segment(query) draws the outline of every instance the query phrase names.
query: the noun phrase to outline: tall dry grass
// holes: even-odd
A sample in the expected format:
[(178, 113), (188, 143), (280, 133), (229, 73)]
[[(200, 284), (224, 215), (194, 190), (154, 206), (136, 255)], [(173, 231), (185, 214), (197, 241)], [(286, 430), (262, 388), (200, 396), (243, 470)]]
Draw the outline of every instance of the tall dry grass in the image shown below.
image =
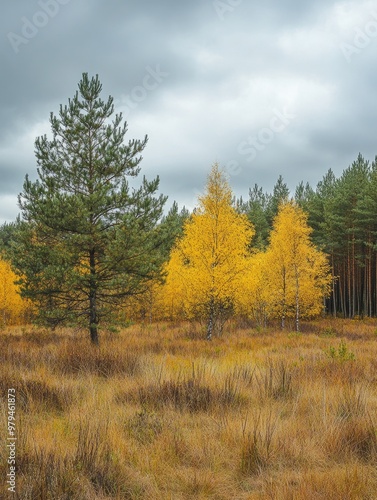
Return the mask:
[(231, 325), (223, 336), (207, 343), (191, 325), (162, 324), (132, 327), (117, 334), (105, 335), (99, 348), (92, 347), (85, 336), (66, 330), (52, 333), (24, 328), (3, 331), (0, 335), (0, 381), (2, 422), (6, 419), (6, 396), (8, 388), (15, 388), (17, 412), (17, 497), (7, 494), (7, 449), (2, 445), (0, 452), (0, 498), (16, 498), (20, 500), (185, 499), (377, 499), (377, 322), (327, 319), (304, 324), (302, 334), (269, 330), (260, 331)]

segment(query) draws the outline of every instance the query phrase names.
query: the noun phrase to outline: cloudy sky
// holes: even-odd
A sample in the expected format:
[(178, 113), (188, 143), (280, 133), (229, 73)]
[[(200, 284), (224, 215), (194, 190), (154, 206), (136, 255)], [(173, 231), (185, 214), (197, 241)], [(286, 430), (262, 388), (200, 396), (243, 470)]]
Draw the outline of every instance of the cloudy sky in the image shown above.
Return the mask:
[(159, 174), (161, 191), (169, 196), (169, 205), (175, 200), (193, 209), (197, 195), (202, 191), (210, 167), (216, 161), (227, 170), (234, 193), (248, 197), (248, 188), (257, 183), (270, 191), (280, 173), (292, 190), (301, 180), (308, 181), (314, 186), (330, 167), (338, 174), (356, 159), (358, 151), (371, 161), (377, 153), (375, 126), (377, 111), (377, 1), (269, 0), (254, 2), (247, 0), (193, 0), (186, 2), (167, 0), (20, 0), (2, 3), (0, 56), (1, 60), (0, 127), (0, 223), (13, 220), (18, 213), (17, 194), (21, 191), (25, 173), (35, 179), (34, 139), (49, 131), (49, 114), (74, 95), (83, 72), (99, 76), (103, 84), (103, 96), (113, 95), (117, 111), (122, 111), (129, 125), (129, 138), (141, 138), (148, 133), (149, 142), (143, 156), (142, 171), (149, 179)]

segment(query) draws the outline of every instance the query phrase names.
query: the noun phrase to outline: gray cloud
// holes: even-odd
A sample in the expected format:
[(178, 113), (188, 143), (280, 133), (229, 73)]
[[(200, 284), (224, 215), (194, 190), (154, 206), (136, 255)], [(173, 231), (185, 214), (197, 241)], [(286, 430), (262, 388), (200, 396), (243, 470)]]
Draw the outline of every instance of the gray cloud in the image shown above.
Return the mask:
[[(144, 173), (149, 177), (160, 174), (162, 192), (181, 203), (193, 206), (212, 163), (216, 161), (223, 165), (238, 165), (231, 171), (230, 180), (236, 194), (245, 196), (255, 182), (270, 190), (280, 173), (293, 189), (301, 179), (315, 184), (330, 167), (338, 174), (356, 158), (359, 151), (371, 159), (375, 157), (376, 75), (374, 66), (377, 50), (377, 1), (326, 1), (270, 0), (260, 3), (196, 0), (192, 2), (116, 0), (110, 4), (99, 0), (45, 0), (6, 2), (0, 22), (1, 91), (0, 96), (0, 222), (13, 219), (18, 212), (16, 200), (26, 172), (35, 177), (34, 140), (37, 135), (49, 132), (48, 120), (50, 111), (56, 112), (75, 93), (82, 71), (100, 75), (105, 95), (112, 94), (118, 111), (123, 111), (128, 122), (130, 137), (150, 136), (142, 165)], [(14, 34), (22, 36), (25, 18), (32, 22), (42, 5), (57, 6), (55, 16), (47, 14), (47, 21), (34, 36), (15, 48)], [(276, 112), (284, 113), (285, 108), (293, 117), (282, 131), (275, 132), (269, 127)], [(152, 90), (143, 88), (146, 75), (152, 69), (164, 75)], [(255, 154), (241, 154), (243, 142), (264, 139)], [(219, 16), (219, 4), (224, 9)]]

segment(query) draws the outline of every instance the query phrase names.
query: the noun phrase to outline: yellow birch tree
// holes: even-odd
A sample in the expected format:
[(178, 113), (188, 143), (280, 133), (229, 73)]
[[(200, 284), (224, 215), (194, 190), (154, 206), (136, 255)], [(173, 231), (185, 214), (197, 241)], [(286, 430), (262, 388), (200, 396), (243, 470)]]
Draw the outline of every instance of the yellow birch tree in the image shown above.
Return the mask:
[(0, 258), (0, 324), (3, 326), (18, 324), (22, 322), (24, 314), (27, 308), (27, 302), (20, 297), (19, 293), (19, 287), (13, 283), (17, 280), (17, 276), (13, 272), (8, 262)]
[(299, 318), (317, 316), (323, 308), (324, 297), (329, 295), (332, 280), (327, 256), (316, 248), (310, 241), (311, 228), (307, 225), (307, 216), (303, 210), (292, 202), (280, 204), (279, 212), (275, 218), (270, 238), (270, 244), (266, 252), (264, 261), (265, 269), (265, 282), (268, 292), (268, 305), (272, 316), (280, 318), (282, 330), (284, 329), (286, 318), (290, 317), (295, 319), (295, 329), (299, 332)]
[(204, 195), (199, 197), (199, 206), (184, 226), (183, 235), (172, 250), (169, 263), (166, 268), (167, 278), (164, 291), (168, 307), (189, 317), (205, 321), (207, 326), (207, 339), (211, 339), (214, 332), (221, 333), (225, 321), (233, 312), (241, 277), (247, 267), (248, 247), (255, 231), (245, 215), (237, 213), (232, 204), (232, 191), (224, 175), (216, 164), (212, 167)]

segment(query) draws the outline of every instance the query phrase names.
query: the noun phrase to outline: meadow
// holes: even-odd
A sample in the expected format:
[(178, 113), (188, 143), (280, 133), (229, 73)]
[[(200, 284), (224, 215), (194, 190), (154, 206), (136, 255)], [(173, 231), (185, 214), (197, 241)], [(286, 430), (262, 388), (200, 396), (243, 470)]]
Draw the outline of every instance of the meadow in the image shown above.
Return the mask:
[(86, 334), (67, 329), (52, 332), (25, 326), (3, 329), (0, 334), (2, 436), (6, 437), (7, 391), (14, 387), (16, 395), (16, 489), (16, 495), (7, 491), (8, 451), (4, 444), (0, 451), (0, 498), (16, 498), (20, 500), (189, 499), (247, 500), (262, 499), (298, 499), (354, 500), (377, 499), (377, 320), (358, 320), (322, 319), (302, 325), (302, 333), (273, 329), (257, 329), (235, 323), (229, 323), (222, 336), (207, 342), (199, 327), (188, 323), (135, 325), (116, 333), (102, 334), (100, 347), (91, 346)]

